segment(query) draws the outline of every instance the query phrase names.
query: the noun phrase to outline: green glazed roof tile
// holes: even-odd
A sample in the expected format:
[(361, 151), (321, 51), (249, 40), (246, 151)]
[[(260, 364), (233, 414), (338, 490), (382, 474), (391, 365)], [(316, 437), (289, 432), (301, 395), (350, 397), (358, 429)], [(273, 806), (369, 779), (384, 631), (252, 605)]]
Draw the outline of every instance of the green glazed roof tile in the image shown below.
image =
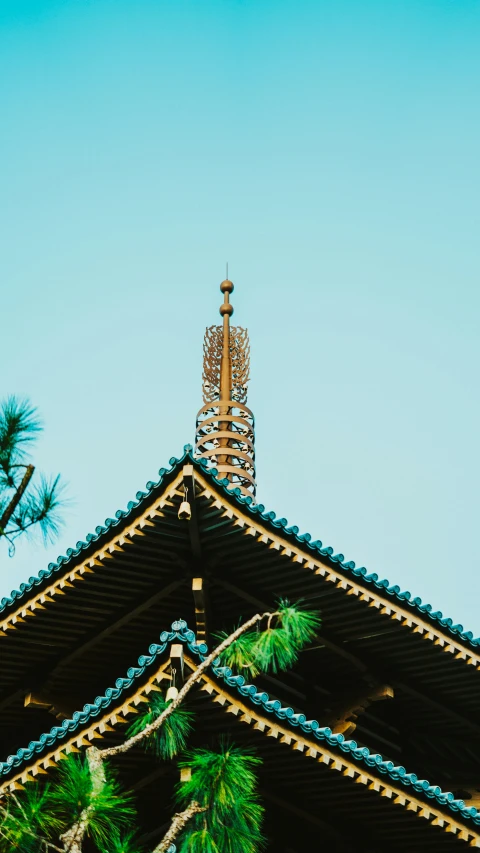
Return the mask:
[(401, 591), (400, 586), (393, 584), (387, 579), (380, 579), (377, 573), (369, 573), (365, 567), (357, 567), (353, 561), (346, 561), (343, 553), (335, 553), (333, 547), (325, 547), (320, 540), (313, 540), (310, 533), (300, 534), (298, 526), (288, 526), (288, 520), (282, 517), (277, 519), (275, 512), (266, 511), (264, 504), (254, 504), (252, 496), (243, 496), (238, 488), (233, 488), (227, 479), (218, 478), (216, 469), (207, 467), (206, 460), (199, 460), (194, 457), (191, 445), (185, 445), (183, 456), (179, 458), (173, 457), (169, 460), (170, 469), (160, 468), (158, 482), (149, 481), (146, 485), (146, 491), (137, 492), (135, 501), (129, 502), (126, 510), (117, 510), (113, 519), (106, 519), (104, 526), (98, 526), (94, 533), (89, 533), (86, 537), (86, 541), (78, 541), (75, 549), (68, 549), (66, 555), (58, 557), (57, 562), (49, 564), (46, 570), (40, 570), (38, 577), (31, 577), (27, 583), (22, 583), (19, 588), (0, 601), (0, 613), (12, 607), (16, 602), (43, 585), (47, 585), (52, 575), (63, 570), (68, 564), (92, 546), (97, 548), (103, 537), (108, 538), (111, 530), (137, 511), (141, 511), (142, 504), (150, 499), (153, 492), (161, 490), (178, 472), (187, 459), (214, 481), (231, 501), (236, 502), (252, 515), (260, 517), (263, 523), (275, 530), (281, 530), (283, 536), (289, 538), (295, 543), (327, 560), (348, 575), (358, 579), (361, 583), (370, 585), (376, 589), (409, 607), (476, 651), (480, 643), (480, 638), (474, 638), (472, 631), (465, 631), (462, 624), (454, 624), (453, 620), (444, 616), (440, 610), (434, 610), (431, 604), (422, 602), (421, 597), (415, 597), (408, 591)]
[[(372, 770), (393, 780), (448, 809), (465, 820), (480, 827), (480, 813), (475, 807), (468, 807), (462, 799), (455, 799), (453, 793), (443, 791), (439, 786), (406, 771), (404, 767), (384, 758), (379, 753), (373, 753), (366, 747), (360, 747), (355, 740), (346, 740), (342, 734), (336, 734), (328, 727), (323, 727), (315, 720), (307, 720), (305, 714), (296, 712), (292, 707), (282, 705), (279, 699), (271, 699), (267, 693), (248, 683), (242, 675), (234, 675), (230, 668), (221, 666), (218, 657), (211, 668), (214, 675), (239, 694), (245, 700), (253, 705), (261, 706), (266, 713), (281, 720), (293, 730), (299, 728), (309, 736), (327, 744), (332, 750), (348, 755), (349, 759), (358, 764), (360, 768), (365, 765)], [(170, 631), (163, 631), (159, 638), (160, 642), (150, 645), (147, 655), (140, 656), (136, 667), (131, 667), (124, 678), (117, 679), (113, 688), (107, 688), (104, 695), (96, 698), (93, 703), (85, 705), (82, 711), (75, 712), (72, 718), (55, 727), (0, 763), (0, 778), (6, 777), (36, 756), (68, 739), (71, 734), (85, 726), (117, 700), (150, 668), (173, 640), (180, 640), (201, 661), (208, 652), (208, 646), (203, 642), (197, 644), (194, 632), (190, 630), (184, 620), (173, 621)]]

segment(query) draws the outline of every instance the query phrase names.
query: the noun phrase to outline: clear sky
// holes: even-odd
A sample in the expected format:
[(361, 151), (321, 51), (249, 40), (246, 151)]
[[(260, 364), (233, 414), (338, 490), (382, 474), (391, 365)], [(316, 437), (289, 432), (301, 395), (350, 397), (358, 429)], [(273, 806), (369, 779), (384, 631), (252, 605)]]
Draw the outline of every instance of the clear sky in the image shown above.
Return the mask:
[(47, 472), (62, 472), (71, 500), (62, 537), (53, 547), (20, 544), (13, 560), (0, 549), (0, 597), (44, 567), (129, 501), (193, 437), (195, 413), (201, 404), (201, 357), (204, 326), (217, 322), (225, 260), (230, 262), (236, 322), (250, 329), (253, 365), (249, 400), (257, 418), (258, 500), (351, 559), (421, 597), (479, 634), (479, 420), (480, 0), (85, 0), (0, 0), (0, 235), (1, 333), (0, 394), (26, 394), (39, 407), (46, 425), (34, 461)]

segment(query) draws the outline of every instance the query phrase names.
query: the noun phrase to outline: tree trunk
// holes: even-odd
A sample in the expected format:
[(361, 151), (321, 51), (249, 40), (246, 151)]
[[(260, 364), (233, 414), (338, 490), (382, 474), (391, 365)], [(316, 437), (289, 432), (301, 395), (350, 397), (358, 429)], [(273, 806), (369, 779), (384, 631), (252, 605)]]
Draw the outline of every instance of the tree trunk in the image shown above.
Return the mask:
[(175, 814), (173, 818), (169, 829), (162, 840), (152, 853), (166, 853), (190, 820), (195, 815), (206, 811), (206, 807), (201, 807), (198, 802), (192, 801), (188, 807), (182, 812)]
[(35, 470), (34, 466), (30, 464), (26, 468), (24, 476), (10, 502), (7, 506), (0, 520), (0, 537), (4, 534), (6, 528), (28, 485)]
[(262, 614), (257, 614), (238, 628), (202, 661), (183, 686), (178, 695), (153, 722), (148, 725), (140, 732), (116, 747), (112, 747), (101, 750), (100, 754), (102, 758), (109, 758), (126, 752), (162, 726), (165, 721), (182, 703), (191, 689), (200, 679), (204, 671), (209, 668), (215, 659), (244, 633), (263, 619), (276, 614), (267, 612)]
[[(90, 805), (82, 811), (77, 822), (60, 837), (65, 853), (82, 853), (82, 849), (83, 841), (88, 830), (91, 807)], [(100, 750), (95, 747), (91, 747), (86, 750), (86, 756), (88, 761), (92, 782), (91, 800), (102, 790), (106, 780), (105, 769)]]

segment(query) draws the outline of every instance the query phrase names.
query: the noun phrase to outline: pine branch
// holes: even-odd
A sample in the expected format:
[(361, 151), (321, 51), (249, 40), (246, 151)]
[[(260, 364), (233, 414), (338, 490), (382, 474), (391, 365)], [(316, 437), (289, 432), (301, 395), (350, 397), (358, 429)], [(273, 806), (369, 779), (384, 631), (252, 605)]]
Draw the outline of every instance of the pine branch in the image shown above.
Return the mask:
[(95, 796), (99, 794), (105, 785), (106, 781), (105, 767), (99, 750), (95, 747), (90, 747), (86, 752), (92, 783), (92, 788), (91, 795), (92, 801), (81, 813), (77, 821), (64, 833), (59, 837), (64, 846), (63, 847), (62, 853), (82, 853), (82, 845), (89, 826), (89, 820), (93, 807), (93, 800)]
[(26, 471), (15, 493), (11, 499), (0, 519), (0, 538), (4, 533), (6, 528), (14, 512), (27, 488), (35, 470), (35, 466), (31, 465), (26, 466)]
[(183, 830), (187, 824), (195, 815), (206, 811), (208, 807), (202, 807), (197, 801), (192, 801), (188, 807), (182, 812), (176, 813), (173, 818), (169, 829), (160, 843), (154, 849), (153, 853), (168, 853), (169, 848), (175, 841), (178, 836)]
[(264, 619), (271, 617), (273, 613), (268, 612), (261, 614), (256, 614), (239, 627), (203, 660), (185, 683), (179, 692), (177, 698), (173, 700), (157, 718), (140, 732), (128, 739), (123, 743), (117, 746), (104, 749), (100, 751), (101, 759), (110, 758), (125, 753), (162, 726), (167, 718), (181, 705), (190, 691), (200, 679), (202, 675), (212, 664), (218, 656), (248, 630)]
[[(52, 850), (57, 852), (55, 853), (65, 853), (64, 848), (61, 848), (36, 833), (24, 822), (15, 817), (9, 810), (7, 801), (7, 808), (3, 807), (0, 807), (0, 815), (2, 816), (4, 824), (7, 820), (12, 820), (16, 822), (21, 830), (23, 832), (39, 843), (39, 844), (44, 846), (45, 850)], [(27, 816), (21, 804), (16, 796), (12, 791), (11, 795), (15, 801), (26, 822), (28, 820)], [(4, 838), (11, 845), (11, 839), (8, 835), (4, 833), (0, 824), (0, 837)]]

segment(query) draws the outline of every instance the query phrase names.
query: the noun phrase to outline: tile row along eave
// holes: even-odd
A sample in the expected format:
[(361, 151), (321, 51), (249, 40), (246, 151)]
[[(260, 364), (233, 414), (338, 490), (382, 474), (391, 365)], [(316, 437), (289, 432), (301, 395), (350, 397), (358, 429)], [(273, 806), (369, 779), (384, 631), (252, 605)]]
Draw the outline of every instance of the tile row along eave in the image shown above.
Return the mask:
[(318, 574), (350, 595), (355, 595), (368, 606), (374, 607), (383, 615), (395, 620), (465, 663), (480, 668), (480, 640), (449, 619), (408, 592), (401, 592), (399, 587), (368, 573), (364, 567), (357, 568), (353, 562), (344, 560), (343, 554), (334, 554), (333, 548), (324, 548), (320, 541), (312, 541), (310, 534), (300, 534), (297, 526), (289, 527), (286, 518), (278, 519), (261, 504), (255, 505), (250, 496), (244, 497), (224, 479), (217, 479), (215, 469), (209, 469), (193, 456), (191, 447), (187, 445), (181, 458), (170, 458), (170, 469), (160, 469), (158, 482), (147, 482), (145, 492), (137, 492), (136, 500), (129, 503), (126, 510), (118, 510), (114, 519), (107, 519), (104, 527), (97, 527), (95, 534), (89, 534), (84, 542), (78, 542), (76, 549), (68, 549), (68, 553), (21, 587), (0, 603), (0, 638), (11, 629), (21, 630), (24, 611), (30, 615), (56, 603), (55, 595), (60, 598), (65, 583), (69, 584), (94, 571), (104, 557), (112, 557), (108, 550), (116, 547), (115, 542), (131, 542), (147, 519), (150, 508), (175, 491), (185, 463), (193, 464), (212, 500), (219, 501), (226, 514), (235, 515), (236, 521), (261, 542), (275, 548), (296, 562)]
[[(215, 691), (219, 682), (239, 698), (236, 710), (250, 721), (257, 719), (256, 728), (269, 727), (270, 731), (281, 731), (283, 740), (300, 750), (348, 776), (352, 776), (385, 796), (395, 795), (395, 801), (412, 810), (412, 797), (420, 796), (422, 802), (414, 808), (438, 824), (450, 814), (455, 826), (455, 818), (461, 819), (462, 827), (455, 829), (468, 841), (472, 835), (471, 845), (480, 847), (480, 835), (476, 830), (480, 825), (480, 812), (447, 792), (375, 753), (340, 734), (334, 734), (329, 727), (323, 727), (315, 720), (307, 720), (305, 715), (275, 699), (226, 667), (217, 659), (211, 669), (213, 681), (206, 676), (202, 690)], [(161, 666), (161, 659), (169, 644), (176, 640), (182, 642), (193, 657), (191, 665), (195, 669), (195, 661), (202, 661), (209, 650), (205, 643), (197, 643), (194, 633), (183, 619), (172, 623), (171, 630), (162, 632), (157, 643), (150, 645), (148, 655), (141, 655), (136, 666), (129, 669), (125, 677), (117, 679), (114, 686), (66, 720), (0, 763), (0, 792), (20, 787), (33, 780), (71, 751), (77, 752), (91, 744), (91, 738), (100, 737), (135, 711), (134, 702), (158, 687), (158, 683), (170, 677), (165, 671), (169, 664), (168, 657)], [(216, 699), (222, 704), (229, 699), (230, 693), (225, 699), (219, 687)], [(382, 788), (382, 777), (388, 780), (387, 788)], [(441, 814), (429, 810), (438, 806)], [(264, 721), (259, 723), (258, 712)], [(137, 688), (135, 696), (130, 693)]]

